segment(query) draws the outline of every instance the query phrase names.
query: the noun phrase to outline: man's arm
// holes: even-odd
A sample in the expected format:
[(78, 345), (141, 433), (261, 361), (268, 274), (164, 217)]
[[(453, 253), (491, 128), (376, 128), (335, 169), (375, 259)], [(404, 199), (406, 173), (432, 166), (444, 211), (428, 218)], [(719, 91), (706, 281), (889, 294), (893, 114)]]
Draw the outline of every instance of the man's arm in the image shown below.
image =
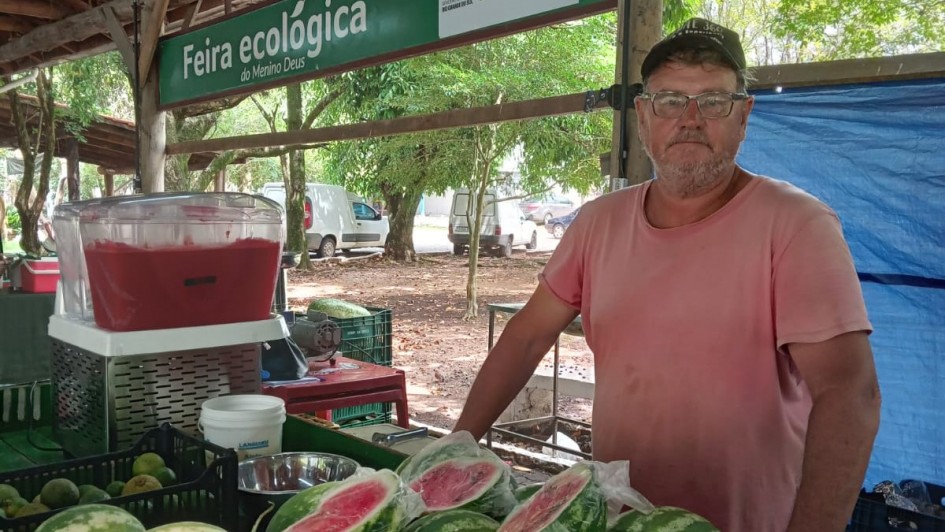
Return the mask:
[(538, 364), (551, 347), (562, 330), (578, 315), (577, 311), (557, 299), (547, 288), (540, 284), (524, 307), (510, 319), (479, 372), (470, 390), (462, 413), (453, 430), (468, 430), (477, 440), (481, 438), (528, 381)]
[(830, 531), (843, 532), (850, 518), (866, 471), (879, 422), (881, 399), (871, 350), (866, 332), (850, 332), (823, 342), (808, 344), (796, 343), (786, 346), (810, 391), (813, 399), (806, 440), (801, 482), (788, 532)]

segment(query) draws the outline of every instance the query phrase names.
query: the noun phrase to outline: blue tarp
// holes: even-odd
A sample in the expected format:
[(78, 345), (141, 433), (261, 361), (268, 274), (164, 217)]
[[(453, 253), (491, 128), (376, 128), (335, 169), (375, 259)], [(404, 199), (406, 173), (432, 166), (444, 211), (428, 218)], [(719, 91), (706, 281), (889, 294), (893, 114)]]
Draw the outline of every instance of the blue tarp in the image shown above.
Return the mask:
[(945, 485), (945, 79), (867, 84), (754, 92), (756, 101), (739, 161), (746, 169), (794, 183), (826, 202), (839, 214), (861, 281), (874, 332), (871, 338), (883, 397), (882, 418), (865, 484), (869, 487), (880, 481), (915, 478)]

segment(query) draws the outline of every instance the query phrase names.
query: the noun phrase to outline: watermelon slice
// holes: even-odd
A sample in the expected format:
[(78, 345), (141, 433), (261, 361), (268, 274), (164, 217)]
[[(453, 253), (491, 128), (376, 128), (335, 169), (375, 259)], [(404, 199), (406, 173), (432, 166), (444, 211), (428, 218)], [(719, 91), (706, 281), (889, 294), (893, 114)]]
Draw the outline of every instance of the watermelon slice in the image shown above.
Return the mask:
[(577, 530), (589, 532), (602, 532), (606, 530), (607, 504), (603, 493), (596, 478), (595, 470), (589, 463), (579, 463), (548, 479), (540, 489), (522, 503), (515, 507), (502, 523), (499, 532), (569, 532)]
[(392, 471), (383, 470), (337, 482), (329, 482), (302, 491), (284, 503), (274, 515), (267, 528), (267, 532), (339, 532), (346, 531), (395, 530), (409, 519), (403, 503), (403, 490), (398, 477)]
[(400, 476), (410, 488), (420, 494), (429, 512), (462, 508), (501, 519), (514, 507), (515, 501), (510, 484), (511, 472), (508, 466), (492, 452), (479, 446), (468, 432), (457, 432), (441, 438), (404, 462), (399, 469)]
[(700, 516), (680, 508), (667, 506), (657, 508), (651, 512), (647, 513), (636, 511), (626, 512), (618, 516), (608, 529), (608, 532), (640, 532), (651, 531), (658, 532), (663, 531), (686, 532), (719, 532), (719, 530), (708, 521)]
[(499, 523), (486, 515), (468, 510), (458, 509), (429, 514), (411, 523), (403, 532), (494, 532), (499, 528)]

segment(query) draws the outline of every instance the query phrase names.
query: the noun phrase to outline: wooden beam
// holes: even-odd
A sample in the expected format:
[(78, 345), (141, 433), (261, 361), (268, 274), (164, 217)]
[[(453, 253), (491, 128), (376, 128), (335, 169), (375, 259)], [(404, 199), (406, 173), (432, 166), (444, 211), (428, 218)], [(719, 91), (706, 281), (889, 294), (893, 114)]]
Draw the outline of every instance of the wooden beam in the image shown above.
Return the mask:
[(34, 26), (22, 19), (0, 15), (0, 31), (6, 31), (16, 33), (26, 33), (32, 30)]
[(59, 0), (64, 4), (75, 12), (80, 12), (87, 11), (90, 7), (89, 3), (83, 0)]
[(59, 19), (68, 16), (70, 12), (61, 8), (53, 2), (42, 1), (18, 0), (0, 0), (0, 12), (17, 16), (26, 16), (36, 18), (52, 20)]
[[(0, 46), (0, 63), (16, 60), (34, 53), (52, 49), (64, 43), (84, 40), (102, 32), (106, 24), (105, 15), (105, 9), (113, 9), (115, 14), (119, 21), (127, 21), (132, 19), (132, 4), (130, 0), (114, 0), (108, 3), (81, 13), (70, 16), (61, 20), (37, 27), (25, 35)], [(0, 0), (15, 3), (19, 3), (19, 0)]]
[(103, 11), (105, 22), (112, 39), (121, 55), (126, 68), (129, 74), (132, 78), (132, 83), (136, 83), (136, 79), (135, 74), (137, 65), (132, 45), (124, 28), (119, 20), (117, 15), (112, 8), (108, 8)]
[(162, 32), (169, 2), (169, 0), (155, 0), (153, 2), (146, 4), (142, 19), (144, 23), (144, 29), (141, 39), (139, 62), (137, 66), (139, 74), (139, 79), (146, 79), (150, 71), (157, 44)]
[[(493, 106), (453, 110), (439, 113), (406, 117), (396, 119), (297, 131), (261, 134), (168, 144), (165, 153), (172, 155), (201, 152), (220, 152), (237, 149), (247, 149), (274, 146), (291, 146), (312, 143), (360, 139), (460, 127), (464, 127), (585, 112), (586, 93), (573, 94), (504, 104)], [(606, 102), (599, 102), (595, 108), (606, 107)]]
[(826, 62), (790, 64), (754, 67), (752, 71), (756, 81), (750, 85), (752, 89), (768, 89), (779, 87), (815, 86), (929, 78), (945, 76), (945, 52), (915, 54), (877, 58), (832, 61)]
[(182, 31), (187, 31), (193, 23), (196, 16), (199, 12), (202, 4), (202, 0), (197, 0), (197, 1), (186, 6), (182, 20)]

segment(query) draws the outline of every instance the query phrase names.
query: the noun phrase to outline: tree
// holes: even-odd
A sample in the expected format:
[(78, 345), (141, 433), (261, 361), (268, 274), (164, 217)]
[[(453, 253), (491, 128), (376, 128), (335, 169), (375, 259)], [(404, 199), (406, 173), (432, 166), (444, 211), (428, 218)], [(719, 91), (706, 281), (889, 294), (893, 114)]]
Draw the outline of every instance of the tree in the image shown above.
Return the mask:
[[(21, 234), (20, 247), (26, 252), (37, 255), (41, 254), (42, 250), (37, 231), (49, 188), (49, 177), (56, 145), (56, 111), (52, 68), (40, 70), (35, 82), (38, 106), (24, 105), (18, 88), (10, 90), (7, 94), (10, 99), (13, 123), (17, 133), (17, 146), (23, 158), (23, 176), (14, 200), (14, 204), (21, 220)], [(40, 162), (39, 175), (36, 175), (37, 156), (41, 152), (45, 153)]]
[[(264, 119), (270, 131), (274, 133), (283, 128), (287, 131), (309, 129), (342, 92), (341, 88), (333, 87), (331, 81), (319, 81), (302, 84), (293, 84), (286, 87), (284, 106), (281, 99), (273, 93), (254, 95), (250, 98), (260, 114)], [(286, 249), (301, 253), (301, 258), (298, 269), (311, 269), (308, 246), (304, 226), (304, 205), (306, 194), (306, 167), (304, 154), (306, 150), (324, 148), (324, 144), (291, 147), (283, 150), (269, 151), (270, 155), (279, 155), (286, 192), (285, 200), (287, 232)]]

